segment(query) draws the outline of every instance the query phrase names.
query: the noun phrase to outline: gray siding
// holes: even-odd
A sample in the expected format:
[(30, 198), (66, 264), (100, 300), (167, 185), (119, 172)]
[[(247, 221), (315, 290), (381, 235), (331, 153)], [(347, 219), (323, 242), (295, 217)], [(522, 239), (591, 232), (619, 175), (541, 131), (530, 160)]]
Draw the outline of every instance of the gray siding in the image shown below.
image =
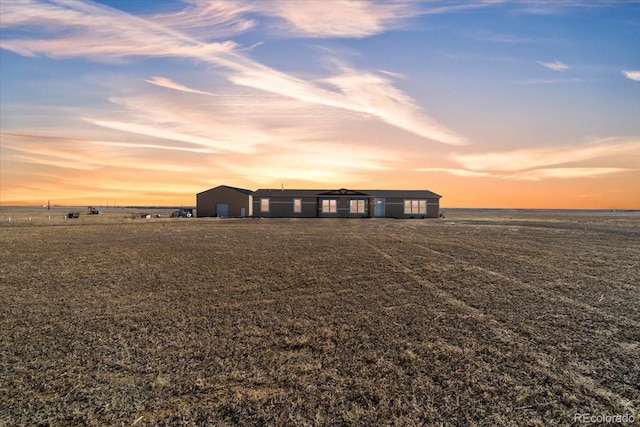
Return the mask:
[[(394, 198), (387, 197), (385, 200), (385, 217), (396, 218), (435, 218), (439, 217), (439, 199), (435, 198), (405, 197), (392, 197)], [(405, 200), (426, 200), (426, 213), (405, 213)]]
[[(220, 186), (198, 194), (197, 199), (198, 216), (217, 216), (216, 207), (220, 202), (228, 205), (229, 216), (241, 216), (243, 207), (245, 216), (280, 218), (312, 218), (316, 217), (335, 218), (363, 218), (375, 216), (374, 199), (384, 200), (383, 209), (379, 209), (380, 217), (395, 218), (436, 218), (440, 215), (439, 203), (441, 195), (425, 190), (319, 190), (292, 190), (260, 189), (254, 192), (226, 186)], [(405, 213), (405, 203), (408, 199), (419, 203), (419, 209), (412, 208), (410, 213)], [(269, 199), (268, 210), (263, 211), (261, 204), (263, 199)], [(351, 201), (360, 201), (356, 212), (351, 211)], [(294, 212), (295, 200), (300, 200), (301, 212)], [(330, 201), (327, 206), (323, 201)]]
[[(284, 195), (267, 194), (263, 196), (254, 196), (253, 207), (254, 216), (269, 218), (284, 218), (293, 217), (310, 218), (314, 217), (329, 218), (365, 218), (373, 216), (373, 198), (361, 196), (336, 196), (300, 197)], [(409, 200), (424, 200), (426, 204), (426, 212), (405, 214), (405, 197), (386, 197), (385, 202), (385, 217), (392, 218), (437, 218), (439, 214), (439, 198), (419, 198), (415, 197)], [(351, 212), (351, 200), (363, 200), (363, 212)], [(302, 199), (302, 212), (294, 213), (294, 199)], [(269, 199), (269, 211), (261, 211), (261, 199)], [(331, 208), (335, 207), (335, 211), (326, 211), (323, 201), (331, 201)]]
[[(317, 197), (306, 197), (270, 194), (262, 196), (255, 196), (253, 202), (253, 208), (254, 216), (278, 218), (285, 217), (291, 217), (310, 218), (317, 217), (318, 212)], [(301, 213), (294, 212), (294, 199), (301, 199)], [(269, 199), (269, 211), (261, 211), (261, 203), (262, 199)]]
[[(368, 198), (364, 196), (323, 196), (319, 197), (319, 208), (318, 217), (359, 218), (365, 218), (369, 216), (369, 207)], [(360, 213), (351, 213), (351, 200), (357, 201), (362, 199), (364, 212)], [(331, 201), (335, 201), (336, 207), (336, 212), (325, 212), (323, 209), (323, 200)]]

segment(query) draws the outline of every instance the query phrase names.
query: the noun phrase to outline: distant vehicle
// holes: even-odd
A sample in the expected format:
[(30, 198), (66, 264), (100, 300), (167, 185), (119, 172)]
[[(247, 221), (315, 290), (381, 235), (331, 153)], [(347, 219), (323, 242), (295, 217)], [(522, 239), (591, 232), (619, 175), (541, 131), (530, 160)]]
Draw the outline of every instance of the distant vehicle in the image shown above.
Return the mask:
[(93, 207), (89, 207), (89, 215), (97, 215), (102, 214), (102, 211), (98, 209)]
[(147, 213), (132, 213), (131, 215), (132, 219), (142, 218), (143, 219), (149, 219), (153, 216), (151, 214)]
[(192, 218), (193, 216), (193, 209), (191, 208), (180, 208), (179, 210), (172, 212), (171, 217), (174, 218), (176, 217), (181, 218)]

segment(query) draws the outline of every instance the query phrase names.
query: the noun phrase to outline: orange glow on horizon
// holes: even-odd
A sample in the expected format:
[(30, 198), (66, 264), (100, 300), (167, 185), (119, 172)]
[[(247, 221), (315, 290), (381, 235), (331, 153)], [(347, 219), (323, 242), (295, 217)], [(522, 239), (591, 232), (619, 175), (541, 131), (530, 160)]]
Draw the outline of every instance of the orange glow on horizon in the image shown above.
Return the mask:
[[(208, 183), (189, 177), (178, 178), (179, 183), (161, 184), (153, 183), (153, 174), (144, 180), (144, 174), (131, 174), (125, 177), (108, 175), (88, 180), (80, 174), (69, 176), (70, 186), (58, 186), (53, 182), (13, 183), (3, 180), (1, 205), (41, 206), (50, 201), (52, 205), (103, 206), (107, 205), (170, 206), (195, 206), (195, 194), (221, 184), (256, 190), (260, 188), (303, 188), (401, 189), (427, 189), (442, 195), (441, 208), (507, 208), (542, 209), (640, 209), (640, 180), (630, 172), (602, 178), (555, 179), (547, 181), (514, 181), (496, 178), (460, 177), (444, 173), (417, 173), (383, 172), (380, 180), (363, 178), (353, 182), (333, 181), (315, 182), (296, 180), (268, 180), (261, 184), (251, 180), (237, 180), (213, 179)], [(622, 188), (622, 191), (612, 191), (611, 188)]]

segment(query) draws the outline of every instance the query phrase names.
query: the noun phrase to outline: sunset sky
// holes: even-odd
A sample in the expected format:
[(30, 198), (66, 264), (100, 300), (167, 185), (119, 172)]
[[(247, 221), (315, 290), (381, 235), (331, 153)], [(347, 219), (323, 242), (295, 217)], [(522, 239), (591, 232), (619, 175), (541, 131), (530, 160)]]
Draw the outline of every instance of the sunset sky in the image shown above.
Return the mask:
[(588, 208), (640, 209), (640, 1), (556, 0), (485, 1), (213, 0), (1, 0), (0, 5), (1, 204), (111, 204), (195, 205), (195, 194), (221, 184), (253, 189), (266, 188), (428, 189), (442, 195), (441, 207)]

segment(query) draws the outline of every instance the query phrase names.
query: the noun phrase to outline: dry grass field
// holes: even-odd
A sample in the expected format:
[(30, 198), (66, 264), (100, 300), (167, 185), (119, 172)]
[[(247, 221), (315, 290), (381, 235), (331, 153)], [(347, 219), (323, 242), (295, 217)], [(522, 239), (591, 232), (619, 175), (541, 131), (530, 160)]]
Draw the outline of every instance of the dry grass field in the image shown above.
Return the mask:
[(129, 213), (115, 210), (102, 215), (63, 220), (64, 212), (1, 210), (0, 221), (0, 425), (102, 426), (249, 425), (343, 426), (486, 425), (582, 425), (575, 413), (640, 420), (640, 214), (636, 212), (591, 213), (504, 211), (453, 211), (436, 220), (308, 220), (130, 219)]

